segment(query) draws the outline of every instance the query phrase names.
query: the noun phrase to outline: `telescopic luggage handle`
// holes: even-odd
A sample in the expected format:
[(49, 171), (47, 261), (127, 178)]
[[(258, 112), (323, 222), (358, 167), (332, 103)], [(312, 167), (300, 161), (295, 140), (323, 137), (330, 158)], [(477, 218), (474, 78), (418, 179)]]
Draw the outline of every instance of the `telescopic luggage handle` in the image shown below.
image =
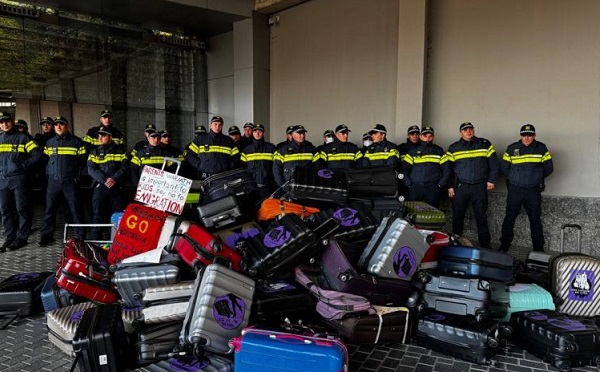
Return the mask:
[(581, 254), (581, 233), (582, 229), (581, 225), (577, 224), (564, 224), (561, 226), (560, 239), (560, 252), (564, 254), (564, 240), (565, 232), (567, 228), (573, 228), (577, 230), (577, 252)]
[[(68, 240), (67, 235), (68, 237), (68, 229), (71, 228), (101, 228), (105, 227), (110, 228), (116, 227), (112, 224), (70, 224), (66, 223), (64, 226), (63, 243), (66, 243)], [(87, 240), (87, 239), (83, 242), (102, 244), (111, 244), (113, 240)]]
[(162, 166), (161, 169), (162, 170), (164, 171), (167, 163), (170, 162), (176, 163), (177, 165), (176, 171), (173, 173), (177, 175), (179, 172), (181, 165), (181, 161), (175, 158), (169, 157), (165, 157), (163, 160)]

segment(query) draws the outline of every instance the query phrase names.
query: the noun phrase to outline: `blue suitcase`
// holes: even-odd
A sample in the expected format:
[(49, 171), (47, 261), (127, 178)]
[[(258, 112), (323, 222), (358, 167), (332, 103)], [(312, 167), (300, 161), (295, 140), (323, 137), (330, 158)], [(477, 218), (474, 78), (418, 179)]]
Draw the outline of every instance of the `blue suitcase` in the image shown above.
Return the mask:
[(229, 343), (234, 350), (234, 371), (239, 372), (263, 370), (268, 371), (285, 371), (290, 372), (299, 371), (326, 371), (337, 372), (348, 371), (348, 354), (345, 344), (337, 338), (324, 338), (250, 328), (243, 330), (242, 336), (236, 338)]
[(66, 307), (81, 302), (79, 298), (66, 290), (57, 286), (56, 283), (56, 275), (50, 275), (46, 280), (41, 291), (41, 298), (44, 309), (46, 313), (56, 309)]
[(496, 281), (506, 283), (514, 283), (513, 257), (505, 253), (486, 248), (450, 245), (439, 248), (438, 270), (441, 275), (455, 276), (476, 279), (480, 279)]

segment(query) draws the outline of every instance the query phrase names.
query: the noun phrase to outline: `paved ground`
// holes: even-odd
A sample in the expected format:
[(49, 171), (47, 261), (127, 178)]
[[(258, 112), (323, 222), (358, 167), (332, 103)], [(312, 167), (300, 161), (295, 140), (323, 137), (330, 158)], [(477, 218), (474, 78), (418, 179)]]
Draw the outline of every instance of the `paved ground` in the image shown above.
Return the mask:
[[(370, 345), (349, 345), (350, 359), (350, 371), (378, 371), (382, 372), (403, 371), (416, 371), (420, 372), (431, 371), (441, 372), (492, 371), (536, 372), (556, 370), (537, 358), (510, 344), (504, 345), (497, 357), (497, 363), (495, 367), (480, 366), (445, 356), (414, 345), (387, 344), (378, 346)], [(48, 341), (44, 315), (40, 314), (34, 317), (26, 318), (4, 330), (0, 330), (0, 338), (2, 342), (0, 357), (0, 371), (5, 372), (28, 371), (69, 371), (72, 362), (71, 358), (63, 354)], [(36, 229), (30, 239), (30, 244), (18, 251), (0, 254), (0, 280), (13, 274), (30, 271), (54, 270), (62, 244), (57, 244), (44, 248), (37, 247), (40, 233)], [(513, 248), (510, 253), (520, 256), (526, 254), (524, 249)], [(597, 371), (596, 367), (585, 367), (573, 371)], [(39, 212), (33, 226), (39, 229)]]

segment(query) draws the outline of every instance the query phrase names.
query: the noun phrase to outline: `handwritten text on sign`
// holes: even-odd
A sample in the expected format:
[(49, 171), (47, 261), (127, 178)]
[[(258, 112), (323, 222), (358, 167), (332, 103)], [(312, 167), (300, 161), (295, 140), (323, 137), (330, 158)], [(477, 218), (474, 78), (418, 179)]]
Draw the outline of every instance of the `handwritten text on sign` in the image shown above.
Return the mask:
[(180, 215), (183, 211), (184, 204), (192, 184), (192, 180), (176, 175), (172, 173), (148, 166), (144, 166), (136, 191), (135, 200), (146, 204), (155, 209)]

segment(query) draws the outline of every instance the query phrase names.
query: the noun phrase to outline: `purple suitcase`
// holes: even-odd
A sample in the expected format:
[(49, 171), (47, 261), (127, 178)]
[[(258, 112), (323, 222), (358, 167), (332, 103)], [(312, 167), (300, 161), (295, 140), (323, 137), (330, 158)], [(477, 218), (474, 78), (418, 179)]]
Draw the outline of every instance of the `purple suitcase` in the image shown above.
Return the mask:
[(319, 261), (323, 275), (329, 287), (337, 291), (359, 295), (365, 297), (374, 305), (395, 306), (405, 306), (409, 297), (413, 291), (409, 282), (395, 279), (377, 278), (373, 275), (358, 273), (355, 267), (359, 257), (362, 252), (362, 247), (354, 244), (342, 241), (333, 238), (322, 253)]

